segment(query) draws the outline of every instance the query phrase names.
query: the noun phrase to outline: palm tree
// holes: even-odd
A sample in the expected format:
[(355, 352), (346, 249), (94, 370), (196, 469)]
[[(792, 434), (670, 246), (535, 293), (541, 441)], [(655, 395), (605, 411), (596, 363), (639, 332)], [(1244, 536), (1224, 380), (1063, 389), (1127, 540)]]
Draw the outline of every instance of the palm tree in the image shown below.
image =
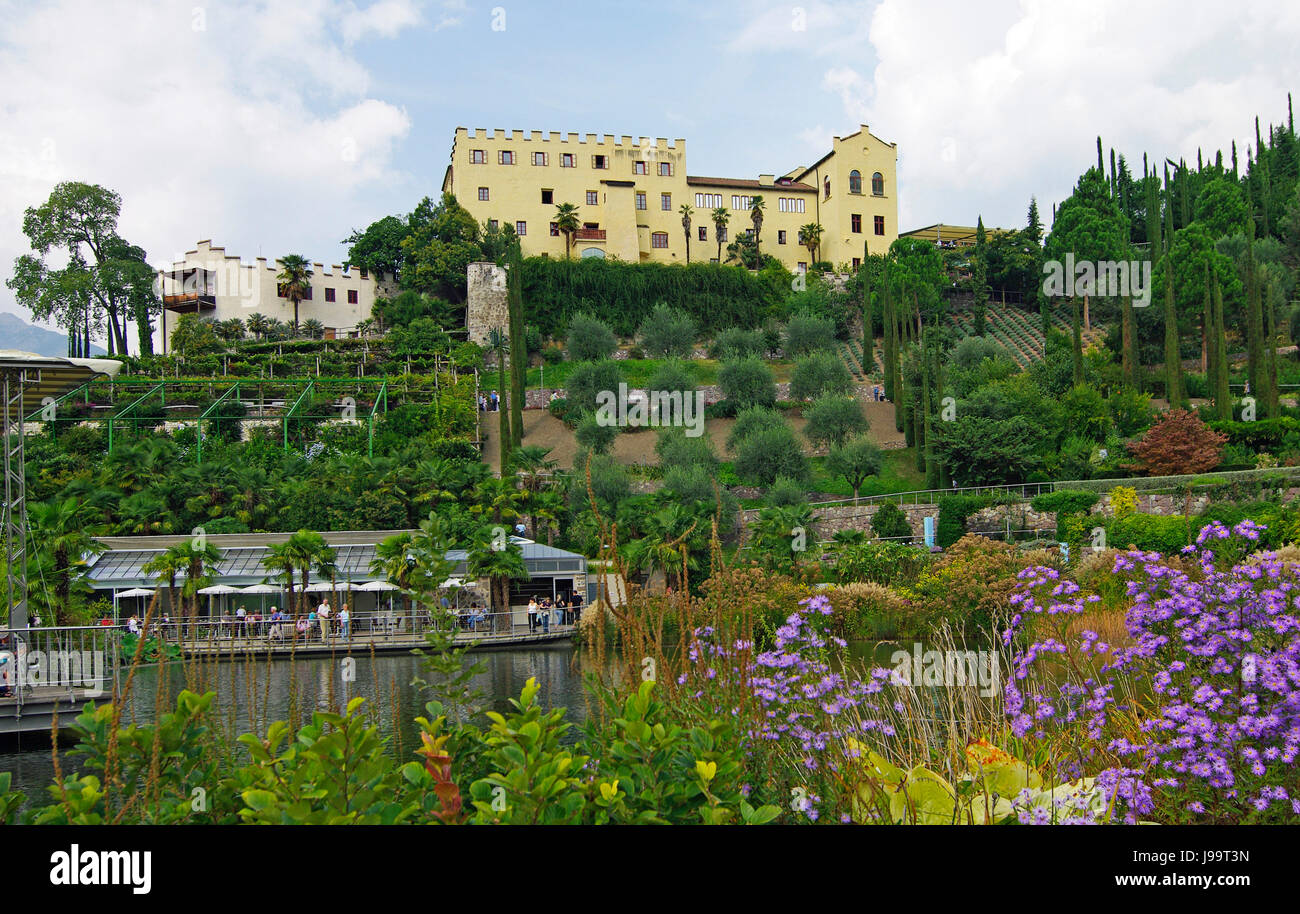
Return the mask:
[(490, 601), (493, 614), (493, 631), (509, 630), (514, 622), (510, 616), (509, 587), (510, 580), (525, 580), (530, 577), (519, 545), (507, 541), (503, 549), (494, 548), (497, 544), (493, 537), (478, 536), (470, 550), (467, 563), (468, 573), (477, 578), (487, 578), (489, 582)]
[(284, 543), (268, 547), (268, 555), (262, 564), (269, 569), (273, 568), (288, 577), (290, 582), (289, 591), (291, 605), (293, 601), (292, 574), (297, 571), (301, 584), (300, 598), (302, 612), (308, 612), (307, 593), (310, 573), (314, 568), (321, 577), (332, 577), (336, 572), (335, 562), (336, 554), (319, 532), (302, 529), (292, 534)]
[(290, 254), (281, 259), (282, 272), (277, 275), (277, 279), (280, 284), (280, 296), (289, 298), (292, 302), (294, 309), (293, 327), (296, 335), (299, 325), (299, 303), (310, 294), (310, 264), (302, 255)]
[(807, 247), (810, 253), (810, 265), (817, 262), (816, 253), (820, 246), (820, 241), (824, 231), (823, 225), (813, 222), (800, 227), (798, 231), (798, 240), (801, 245)]
[(682, 215), (682, 223), (684, 231), (686, 246), (686, 260), (689, 265), (690, 261), (690, 250), (692, 217), (694, 210), (690, 204), (684, 202), (678, 210)]
[(508, 392), (506, 370), (506, 355), (509, 350), (509, 340), (502, 328), (497, 327), (489, 331), (487, 349), (497, 355), (500, 397), (499, 404), (500, 468), (502, 477), (506, 474), (509, 462), (512, 443), (509, 413), (507, 406)]
[(167, 549), (157, 554), (142, 567), (142, 572), (154, 576), (159, 583), (165, 583), (167, 587), (169, 600), (168, 605), (171, 611), (180, 616), (182, 612), (177, 600), (176, 580), (177, 576), (183, 573), (188, 563), (179, 553), (172, 549)]
[(725, 207), (720, 206), (714, 209), (711, 214), (711, 219), (715, 229), (715, 237), (717, 244), (717, 260), (720, 265), (722, 262), (722, 245), (724, 240), (726, 228), (729, 222), (729, 214)]
[(753, 226), (755, 249), (755, 256), (760, 268), (762, 264), (759, 246), (760, 242), (760, 237), (764, 214), (765, 204), (762, 195), (755, 195), (751, 201), (751, 219)]
[(185, 582), (182, 588), (182, 596), (189, 598), (188, 609), (185, 614), (188, 623), (187, 630), (192, 627), (199, 614), (199, 590), (210, 582), (210, 572), (223, 560), (223, 554), (216, 546), (199, 537), (190, 539), (167, 549), (180, 564), (185, 577)]
[(558, 464), (556, 460), (548, 459), (551, 449), (538, 445), (524, 445), (514, 450), (512, 457), (512, 465), (525, 489), (532, 493), (537, 493), (544, 486), (544, 480), (552, 474)]
[(577, 206), (570, 203), (564, 203), (556, 205), (556, 216), (555, 220), (558, 231), (565, 237), (566, 259), (570, 259), (573, 242), (580, 225)]
[(301, 330), (304, 337), (315, 340), (323, 338), (325, 329), (322, 322), (315, 318), (311, 318), (303, 322)]
[(87, 556), (101, 551), (105, 548), (92, 537), (100, 528), (87, 524), (88, 514), (82, 502), (75, 498), (62, 498), (36, 503), (30, 507), (31, 537), (37, 562), (49, 570), (54, 585), (51, 593), (46, 585), (46, 602), (52, 611), (56, 625), (72, 624), (70, 600), (74, 591), (86, 589), (83, 577)]
[(249, 333), (253, 334), (256, 339), (260, 340), (264, 338), (270, 329), (270, 320), (265, 316), (255, 311), (248, 319), (246, 323), (246, 327)]
[(376, 556), (369, 569), (372, 574), (381, 574), (390, 583), (400, 588), (402, 593), (404, 614), (409, 620), (411, 613), (411, 588), (418, 562), (412, 551), (412, 533), (399, 533), (388, 537), (376, 544)]

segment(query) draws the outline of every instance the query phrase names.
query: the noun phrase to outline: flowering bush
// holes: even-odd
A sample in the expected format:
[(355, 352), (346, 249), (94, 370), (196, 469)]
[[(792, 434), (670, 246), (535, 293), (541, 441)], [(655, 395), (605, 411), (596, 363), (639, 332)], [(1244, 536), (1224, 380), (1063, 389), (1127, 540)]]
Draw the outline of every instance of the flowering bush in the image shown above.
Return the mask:
[(1129, 551), (1116, 556), (1114, 570), (1130, 577), (1127, 623), (1132, 645), (1115, 649), (1090, 630), (1059, 636), (1098, 597), (1084, 595), (1077, 584), (1050, 568), (1032, 567), (1021, 574), (1023, 589), (1012, 598), (1015, 611), (1003, 639), (1021, 645), (1004, 695), (1014, 734), (1032, 751), (1045, 750), (1062, 778), (1092, 773), (1124, 821), (1152, 820), (1175, 823), (1293, 822), (1300, 812), (1295, 764), (1300, 753), (1300, 634), (1297, 623), (1297, 576), (1294, 568), (1268, 556), (1243, 565), (1240, 560), (1262, 529), (1246, 520), (1229, 530), (1218, 523), (1207, 526), (1185, 551), (1199, 562), (1194, 572), (1179, 568), (1155, 552)]

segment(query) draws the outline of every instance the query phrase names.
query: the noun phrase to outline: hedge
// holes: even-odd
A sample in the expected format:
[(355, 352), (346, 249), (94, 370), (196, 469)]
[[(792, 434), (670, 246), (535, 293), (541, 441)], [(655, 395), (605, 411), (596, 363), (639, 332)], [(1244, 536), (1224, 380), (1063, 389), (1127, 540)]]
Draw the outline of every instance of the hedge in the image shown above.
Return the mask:
[(758, 328), (785, 298), (774, 285), (738, 266), (698, 263), (689, 264), (627, 263), (595, 257), (564, 260), (536, 257), (523, 260), (523, 292), (526, 320), (549, 336), (562, 335), (574, 314), (585, 312), (601, 320), (623, 336), (632, 336), (656, 304), (663, 303), (688, 313), (705, 334), (733, 327)]
[(993, 499), (987, 496), (969, 495), (946, 495), (938, 498), (939, 512), (936, 535), (937, 546), (946, 549), (967, 533), (966, 519), (981, 509), (993, 504)]

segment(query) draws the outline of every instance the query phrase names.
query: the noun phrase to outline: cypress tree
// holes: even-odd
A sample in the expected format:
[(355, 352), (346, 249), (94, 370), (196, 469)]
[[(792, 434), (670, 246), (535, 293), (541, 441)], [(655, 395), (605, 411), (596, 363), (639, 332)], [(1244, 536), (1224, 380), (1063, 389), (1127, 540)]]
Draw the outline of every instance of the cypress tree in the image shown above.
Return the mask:
[(1081, 318), (1081, 306), (1078, 297), (1072, 297), (1072, 376), (1074, 385), (1082, 384), (1084, 379), (1082, 355)]
[(866, 242), (864, 242), (864, 255), (861, 272), (863, 288), (862, 317), (863, 326), (862, 347), (864, 370), (867, 366), (867, 359), (874, 368), (874, 352), (875, 348), (873, 307), (871, 290), (870, 261)]
[[(986, 310), (989, 293), (987, 285), (987, 237), (981, 215), (977, 219), (976, 233), (974, 307), (974, 335), (984, 336), (986, 332)], [(1031, 209), (1031, 218), (1036, 214)]]
[(1178, 326), (1173, 285), (1174, 281), (1173, 266), (1170, 251), (1172, 247), (1173, 227), (1172, 223), (1173, 189), (1170, 184), (1168, 163), (1164, 167), (1165, 184), (1165, 227), (1164, 250), (1165, 268), (1164, 272), (1165, 284), (1164, 307), (1165, 341), (1164, 349), (1166, 384), (1166, 397), (1171, 408), (1178, 408), (1183, 402), (1183, 390), (1181, 380), (1181, 365)]
[(1100, 135), (1097, 138), (1097, 164), (1098, 170), (1103, 176), (1105, 173), (1105, 169), (1104, 165), (1102, 141)]
[(522, 293), (523, 275), (521, 246), (517, 240), (511, 247), (509, 267), (507, 274), (507, 298), (510, 326), (510, 370), (511, 374), (510, 405), (512, 443), (515, 447), (522, 445), (523, 429), (522, 413), (525, 397), (525, 374), (527, 366), (527, 348), (524, 322)]
[(1136, 356), (1136, 329), (1134, 323), (1134, 313), (1131, 296), (1126, 295), (1123, 299), (1122, 308), (1122, 370), (1125, 383), (1134, 388), (1138, 387)]
[[(1264, 332), (1261, 308), (1259, 297), (1254, 253), (1255, 227), (1253, 218), (1247, 220), (1246, 274), (1246, 290), (1248, 346), (1248, 360), (1247, 375), (1251, 388), (1251, 393), (1257, 398), (1264, 396), (1263, 388), (1266, 376), (1263, 336)], [(1253, 212), (1253, 200), (1247, 187), (1248, 209)]]
[(1238, 157), (1235, 139), (1232, 142), (1231, 156), (1232, 166), (1232, 176), (1234, 181), (1239, 180), (1238, 163)]
[(1214, 321), (1216, 329), (1216, 350), (1214, 388), (1215, 407), (1218, 418), (1228, 420), (1232, 418), (1233, 402), (1229, 386), (1229, 372), (1228, 355), (1224, 322), (1222, 287), (1217, 275), (1213, 284), (1214, 307)]

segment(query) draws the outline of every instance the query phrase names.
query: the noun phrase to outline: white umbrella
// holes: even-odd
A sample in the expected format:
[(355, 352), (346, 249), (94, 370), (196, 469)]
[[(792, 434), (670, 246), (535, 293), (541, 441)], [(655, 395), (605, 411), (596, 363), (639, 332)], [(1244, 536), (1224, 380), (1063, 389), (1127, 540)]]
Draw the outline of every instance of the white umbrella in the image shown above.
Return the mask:
[(135, 588), (119, 592), (115, 595), (120, 598), (137, 597), (145, 597), (152, 596), (156, 592), (151, 589), (139, 588)]
[(223, 584), (216, 584), (198, 590), (197, 593), (205, 595), (221, 595), (241, 592), (239, 588)]
[(319, 592), (342, 591), (353, 589), (353, 586), (346, 582), (342, 582), (332, 583), (328, 581), (322, 581), (309, 584), (305, 591), (315, 593)]
[(385, 581), (376, 580), (353, 586), (354, 590), (371, 592), (378, 591), (392, 591), (400, 589), (397, 586)]
[(462, 579), (453, 577), (446, 580), (440, 585), (440, 589), (445, 589), (456, 588), (464, 586), (464, 583)]
[(239, 592), (246, 594), (264, 594), (281, 593), (284, 588), (268, 584), (256, 584), (240, 589)]

